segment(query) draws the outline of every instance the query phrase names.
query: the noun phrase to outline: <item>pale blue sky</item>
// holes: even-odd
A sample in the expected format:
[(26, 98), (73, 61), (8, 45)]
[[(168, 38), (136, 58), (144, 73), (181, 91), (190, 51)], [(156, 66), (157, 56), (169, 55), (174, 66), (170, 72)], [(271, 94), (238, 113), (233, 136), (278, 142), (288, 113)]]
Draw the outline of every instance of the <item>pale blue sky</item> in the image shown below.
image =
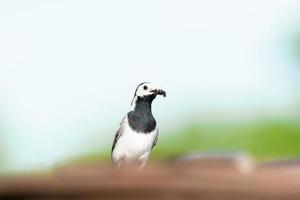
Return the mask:
[(19, 170), (51, 166), (62, 159), (97, 148), (102, 149), (101, 145), (110, 142), (114, 129), (128, 109), (136, 85), (144, 81), (151, 81), (166, 89), (168, 95), (166, 99), (158, 98), (154, 106), (155, 114), (159, 119), (161, 124), (169, 124), (175, 120), (181, 119), (188, 113), (214, 112), (218, 110), (249, 110), (261, 109), (278, 111), (296, 103), (298, 72), (289, 48), (296, 31), (299, 31), (300, 9), (300, 1), (242, 1), (234, 0), (220, 1), (75, 1), (0, 1), (0, 104), (0, 138), (2, 147), (9, 156), (6, 164), (13, 170)]

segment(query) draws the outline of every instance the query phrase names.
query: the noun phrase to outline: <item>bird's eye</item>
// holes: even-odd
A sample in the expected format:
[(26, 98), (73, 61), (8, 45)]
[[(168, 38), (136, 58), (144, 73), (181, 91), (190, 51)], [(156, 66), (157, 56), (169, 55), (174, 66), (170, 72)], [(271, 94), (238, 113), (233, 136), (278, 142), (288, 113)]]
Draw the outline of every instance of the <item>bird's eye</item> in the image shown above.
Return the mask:
[(149, 89), (148, 88), (146, 85), (142, 88), (145, 90)]

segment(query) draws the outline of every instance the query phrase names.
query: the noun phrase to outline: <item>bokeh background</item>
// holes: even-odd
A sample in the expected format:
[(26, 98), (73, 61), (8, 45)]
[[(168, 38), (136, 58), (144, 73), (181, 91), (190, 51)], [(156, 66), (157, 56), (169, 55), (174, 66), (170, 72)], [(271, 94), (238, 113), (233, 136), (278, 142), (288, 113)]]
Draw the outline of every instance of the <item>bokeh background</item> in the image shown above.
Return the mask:
[(156, 98), (153, 107), (153, 112), (160, 126), (160, 135), (158, 144), (154, 150), (152, 160), (165, 160), (189, 152), (208, 150), (220, 151), (235, 150), (247, 152), (259, 160), (300, 156), (300, 65), (300, 0), (258, 0), (154, 1), (49, 1), (0, 1), (0, 173), (17, 173), (27, 171), (46, 170), (65, 162), (109, 161), (111, 144), (117, 125), (129, 109), (135, 88), (140, 82), (149, 81), (157, 84), (167, 91), (167, 98)]

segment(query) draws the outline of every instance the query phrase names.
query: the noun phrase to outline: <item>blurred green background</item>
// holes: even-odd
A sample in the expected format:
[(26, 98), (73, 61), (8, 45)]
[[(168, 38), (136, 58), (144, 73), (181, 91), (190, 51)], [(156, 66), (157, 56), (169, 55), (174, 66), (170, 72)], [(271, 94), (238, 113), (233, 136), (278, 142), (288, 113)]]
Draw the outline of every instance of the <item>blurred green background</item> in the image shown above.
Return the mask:
[(298, 157), (300, 153), (300, 58), (300, 1), (219, 0), (205, 1), (153, 1), (149, 2), (133, 1), (44, 1), (0, 1), (0, 174), (50, 169), (58, 165), (67, 163), (109, 161), (111, 144), (117, 126), (124, 115), (128, 112), (135, 88), (140, 82), (149, 81), (157, 84), (167, 91), (167, 99), (157, 98), (153, 105), (153, 112), (160, 127), (159, 141), (153, 152), (152, 160), (167, 160), (189, 152), (210, 150), (219, 151), (233, 150), (247, 152), (260, 161), (278, 158)]
[[(170, 132), (165, 133), (160, 136), (159, 143), (152, 153), (152, 160), (169, 160), (189, 153), (205, 151), (215, 151), (219, 152), (226, 151), (235, 151), (246, 152), (255, 158), (259, 161), (277, 159), (295, 158), (299, 157), (300, 147), (299, 148), (300, 138), (300, 119), (278, 119), (268, 120), (264, 119), (264, 120), (245, 122), (240, 122), (198, 123), (185, 123), (185, 126)], [(79, 156), (69, 161), (76, 163), (102, 160), (103, 161), (110, 161), (110, 146), (107, 146), (108, 151), (103, 151), (95, 152)]]

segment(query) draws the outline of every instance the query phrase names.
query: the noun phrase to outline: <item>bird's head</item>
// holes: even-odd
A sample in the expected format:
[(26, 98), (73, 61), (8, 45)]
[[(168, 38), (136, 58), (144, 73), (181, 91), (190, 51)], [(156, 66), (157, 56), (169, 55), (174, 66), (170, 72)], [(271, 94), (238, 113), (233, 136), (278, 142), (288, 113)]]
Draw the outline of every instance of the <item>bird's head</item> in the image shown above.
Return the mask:
[(150, 105), (152, 101), (157, 95), (161, 95), (165, 97), (166, 97), (166, 92), (158, 87), (154, 84), (147, 82), (145, 82), (138, 85), (135, 91), (134, 97), (131, 104), (133, 110), (136, 106), (137, 102), (141, 102), (141, 101), (150, 103)]
[(155, 85), (151, 83), (147, 82), (145, 82), (140, 84), (139, 84), (135, 92), (135, 96), (140, 97), (154, 96), (154, 97), (158, 95), (162, 95), (162, 96), (166, 97), (166, 92), (163, 90), (159, 88)]

